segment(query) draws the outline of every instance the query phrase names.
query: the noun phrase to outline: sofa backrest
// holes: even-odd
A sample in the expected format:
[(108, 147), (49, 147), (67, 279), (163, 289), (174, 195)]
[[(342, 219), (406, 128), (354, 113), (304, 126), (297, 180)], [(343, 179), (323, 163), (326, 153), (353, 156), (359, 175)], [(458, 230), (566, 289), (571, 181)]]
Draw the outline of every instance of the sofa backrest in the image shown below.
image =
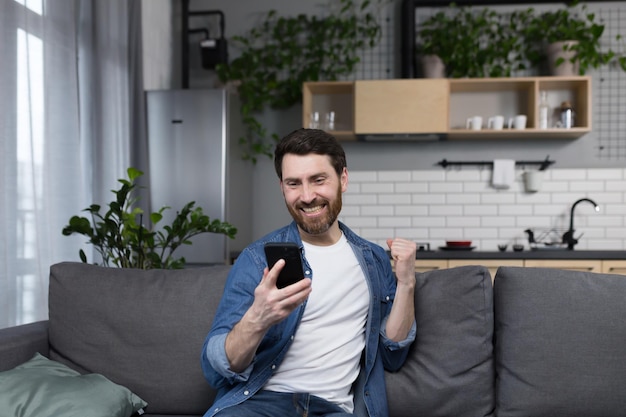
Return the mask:
[(126, 387), (148, 402), (147, 411), (151, 414), (178, 414), (201, 415), (210, 407), (215, 395), (202, 375), (200, 364), (201, 347), (211, 325), (230, 267), (226, 265), (178, 270), (146, 270), (108, 268), (79, 263), (61, 263), (51, 266), (49, 294), (49, 323), (50, 357), (79, 371), (100, 373), (113, 381)]
[(417, 328), (416, 341), (411, 347), (406, 363), (397, 373), (386, 373), (387, 395), (391, 417), (425, 416), (430, 417), (471, 417), (492, 416), (495, 404), (494, 391), (493, 325), (492, 282), (489, 271), (483, 266), (464, 266), (450, 269), (431, 271), (416, 275), (417, 281), (415, 297)]
[[(117, 383), (125, 386), (148, 402), (147, 412), (151, 414), (178, 414), (201, 415), (208, 409), (215, 395), (201, 374), (200, 350), (211, 325), (230, 266), (221, 266), (170, 271), (105, 268), (79, 263), (61, 263), (51, 266), (49, 308), (50, 357), (66, 364), (79, 371), (100, 373)], [(494, 406), (494, 386), (492, 281), (488, 270), (481, 266), (464, 266), (456, 268), (417, 274), (416, 294), (417, 340), (412, 346), (405, 364), (399, 372), (386, 374), (387, 392), (391, 417), (400, 417), (422, 415), (430, 417), (448, 416), (463, 417), (491, 416)]]

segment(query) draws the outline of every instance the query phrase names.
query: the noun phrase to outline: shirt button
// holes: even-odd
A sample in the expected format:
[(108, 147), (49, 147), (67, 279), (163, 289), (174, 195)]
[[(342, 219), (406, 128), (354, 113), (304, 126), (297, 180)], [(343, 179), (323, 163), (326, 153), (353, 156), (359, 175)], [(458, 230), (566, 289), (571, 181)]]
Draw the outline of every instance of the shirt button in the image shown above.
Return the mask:
[(249, 391), (247, 390), (246, 390), (242, 393), (246, 396), (250, 395), (249, 394)]
[(386, 300), (389, 301), (390, 299), (389, 295), (388, 297), (387, 295)]
[(305, 275), (309, 275), (311, 272), (312, 271), (306, 270), (305, 273)]
[(272, 365), (271, 369), (274, 370), (276, 367), (276, 365)]
[(293, 335), (289, 338), (292, 340), (294, 340), (294, 335)]

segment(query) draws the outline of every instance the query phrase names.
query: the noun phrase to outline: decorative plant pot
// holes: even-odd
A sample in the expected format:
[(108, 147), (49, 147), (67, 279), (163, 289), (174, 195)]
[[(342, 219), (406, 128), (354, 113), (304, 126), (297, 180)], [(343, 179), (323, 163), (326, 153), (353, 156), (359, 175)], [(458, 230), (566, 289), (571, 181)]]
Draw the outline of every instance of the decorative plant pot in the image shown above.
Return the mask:
[[(560, 76), (570, 76), (579, 74), (579, 64), (577, 60), (572, 61), (576, 55), (576, 51), (571, 49), (572, 45), (577, 45), (578, 41), (562, 41), (558, 42), (555, 42), (548, 45), (546, 51), (550, 73), (551, 75)], [(564, 61), (557, 65), (557, 61), (562, 58)]]
[(435, 55), (422, 55), (421, 58), (422, 69), (424, 78), (445, 78), (445, 65), (439, 56)]

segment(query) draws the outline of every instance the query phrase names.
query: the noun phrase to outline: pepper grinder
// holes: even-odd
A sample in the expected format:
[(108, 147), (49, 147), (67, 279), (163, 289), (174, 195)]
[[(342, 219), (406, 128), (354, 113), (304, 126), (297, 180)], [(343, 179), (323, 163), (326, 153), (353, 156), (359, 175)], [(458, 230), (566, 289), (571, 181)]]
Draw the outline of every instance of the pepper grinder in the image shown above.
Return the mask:
[(572, 128), (574, 125), (574, 117), (575, 115), (574, 110), (569, 101), (565, 101), (561, 103), (560, 112), (560, 124), (562, 128)]

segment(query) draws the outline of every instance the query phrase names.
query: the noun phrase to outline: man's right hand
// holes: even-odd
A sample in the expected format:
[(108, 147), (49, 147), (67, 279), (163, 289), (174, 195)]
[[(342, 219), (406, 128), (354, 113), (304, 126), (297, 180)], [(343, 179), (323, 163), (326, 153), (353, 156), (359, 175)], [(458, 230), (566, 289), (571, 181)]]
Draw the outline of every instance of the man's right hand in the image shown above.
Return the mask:
[(268, 329), (286, 318), (292, 312), (306, 300), (312, 290), (310, 278), (306, 278), (279, 290), (276, 286), (278, 274), (285, 264), (285, 260), (279, 260), (271, 269), (265, 268), (263, 272), (263, 277), (255, 290), (253, 303), (241, 319), (233, 328), (226, 337), (225, 348), (232, 372), (243, 372), (252, 361), (259, 345)]
[(276, 284), (279, 273), (285, 265), (285, 261), (281, 258), (271, 269), (265, 268), (262, 280), (256, 288), (254, 294), (254, 302), (246, 314), (252, 322), (258, 325), (260, 330), (266, 331), (271, 326), (283, 320), (296, 308), (304, 302), (311, 292), (311, 280), (307, 278), (281, 289), (277, 288)]

